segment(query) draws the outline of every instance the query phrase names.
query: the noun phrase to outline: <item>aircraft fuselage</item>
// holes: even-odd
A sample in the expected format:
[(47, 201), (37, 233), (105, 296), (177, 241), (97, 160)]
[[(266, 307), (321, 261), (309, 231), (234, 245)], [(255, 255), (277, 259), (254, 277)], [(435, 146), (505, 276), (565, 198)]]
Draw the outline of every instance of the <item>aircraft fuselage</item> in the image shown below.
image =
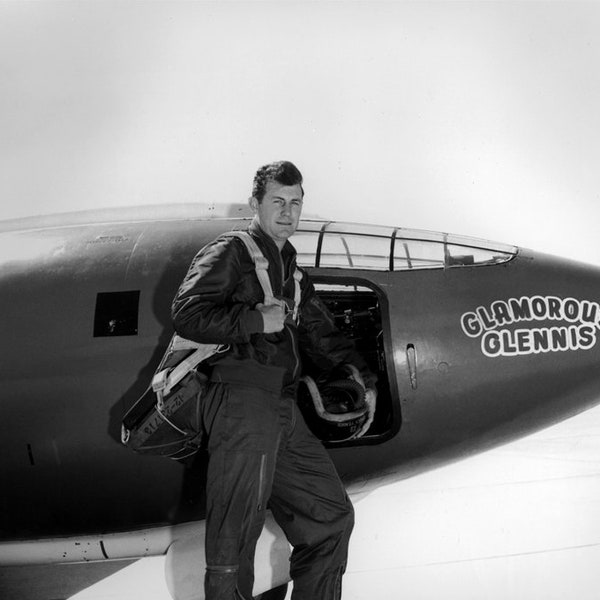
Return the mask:
[[(0, 325), (3, 342), (0, 438), (3, 481), (0, 541), (105, 533), (197, 520), (203, 518), (203, 456), (191, 468), (162, 458), (137, 456), (120, 443), (121, 417), (145, 389), (171, 335), (170, 302), (196, 251), (222, 232), (248, 226), (244, 219), (161, 219), (22, 229), (2, 233), (3, 265), (0, 274)], [(381, 372), (381, 412), (374, 431), (361, 440), (329, 449), (337, 467), (347, 485), (359, 486), (378, 476), (383, 482), (403, 478), (538, 429), (585, 409), (600, 398), (598, 327), (600, 320), (600, 271), (596, 268), (522, 250), (507, 250), (503, 260), (472, 261), (472, 256), (449, 257), (446, 238), (418, 242), (445, 244), (443, 264), (416, 262), (415, 256), (399, 251), (403, 231), (393, 231), (395, 264), (360, 265), (370, 251), (359, 252), (352, 245), (351, 227), (336, 233), (335, 226), (311, 223), (308, 239), (322, 240), (321, 226), (346, 245), (335, 261), (326, 262), (326, 248), (315, 243), (310, 274), (340, 312), (337, 316), (362, 338), (371, 326), (373, 357)]]

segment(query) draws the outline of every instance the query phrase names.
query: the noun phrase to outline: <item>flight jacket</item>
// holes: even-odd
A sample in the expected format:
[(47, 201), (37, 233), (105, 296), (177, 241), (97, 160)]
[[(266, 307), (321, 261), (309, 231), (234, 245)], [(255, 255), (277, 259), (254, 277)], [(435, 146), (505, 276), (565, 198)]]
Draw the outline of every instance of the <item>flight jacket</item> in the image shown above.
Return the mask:
[(367, 387), (374, 386), (375, 378), (360, 355), (356, 351), (353, 343), (336, 328), (333, 317), (318, 296), (306, 272), (302, 270), (300, 306), (296, 323), (291, 317), (294, 301), (295, 284), (293, 275), (296, 268), (296, 251), (288, 240), (280, 252), (271, 238), (263, 232), (257, 222), (252, 222), (248, 230), (269, 262), (268, 272), (274, 296), (285, 301), (290, 311), (282, 332), (265, 334), (262, 314), (255, 307), (264, 301), (264, 293), (256, 275), (254, 263), (241, 239), (234, 237), (221, 236), (201, 249), (193, 260), (172, 304), (172, 319), (175, 330), (182, 337), (201, 343), (216, 343), (228, 346), (228, 350), (210, 357), (211, 380), (259, 387), (294, 398), (304, 362), (324, 373), (344, 363), (354, 364), (361, 371)]

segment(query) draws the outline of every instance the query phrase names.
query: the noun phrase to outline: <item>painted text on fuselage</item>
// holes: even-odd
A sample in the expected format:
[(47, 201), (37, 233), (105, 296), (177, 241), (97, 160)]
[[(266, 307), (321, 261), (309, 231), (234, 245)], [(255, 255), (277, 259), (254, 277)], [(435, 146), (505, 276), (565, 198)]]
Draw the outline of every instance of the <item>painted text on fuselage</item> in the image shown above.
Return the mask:
[[(525, 296), (520, 298), (513, 298), (493, 302), (488, 306), (479, 306), (474, 311), (466, 312), (461, 316), (461, 326), (464, 333), (471, 338), (481, 338), (481, 347), (483, 354), (489, 357), (512, 356), (552, 352), (580, 350), (588, 350), (596, 344), (597, 331), (600, 326), (600, 306), (597, 302), (550, 296)], [(542, 322), (555, 321), (551, 325), (541, 326)], [(519, 327), (511, 327), (517, 323)], [(540, 326), (534, 326), (537, 321)]]

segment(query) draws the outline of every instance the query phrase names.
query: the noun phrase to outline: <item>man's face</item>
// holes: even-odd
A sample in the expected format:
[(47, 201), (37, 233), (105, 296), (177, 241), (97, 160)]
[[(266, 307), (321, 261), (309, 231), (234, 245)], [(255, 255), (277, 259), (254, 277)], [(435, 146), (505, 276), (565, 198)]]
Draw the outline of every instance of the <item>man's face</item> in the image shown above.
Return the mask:
[(300, 184), (286, 186), (274, 181), (268, 181), (263, 201), (259, 203), (255, 198), (251, 198), (250, 203), (261, 227), (266, 234), (270, 236), (277, 245), (281, 249), (289, 237), (296, 231), (302, 210), (303, 194)]

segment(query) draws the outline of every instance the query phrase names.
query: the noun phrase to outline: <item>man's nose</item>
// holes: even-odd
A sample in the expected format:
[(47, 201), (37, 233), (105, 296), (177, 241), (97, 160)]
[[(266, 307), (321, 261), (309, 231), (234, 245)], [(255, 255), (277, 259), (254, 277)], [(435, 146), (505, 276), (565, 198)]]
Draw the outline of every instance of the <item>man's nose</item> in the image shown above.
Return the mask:
[(286, 216), (290, 214), (291, 212), (291, 205), (287, 203), (284, 203), (281, 210), (281, 213)]

